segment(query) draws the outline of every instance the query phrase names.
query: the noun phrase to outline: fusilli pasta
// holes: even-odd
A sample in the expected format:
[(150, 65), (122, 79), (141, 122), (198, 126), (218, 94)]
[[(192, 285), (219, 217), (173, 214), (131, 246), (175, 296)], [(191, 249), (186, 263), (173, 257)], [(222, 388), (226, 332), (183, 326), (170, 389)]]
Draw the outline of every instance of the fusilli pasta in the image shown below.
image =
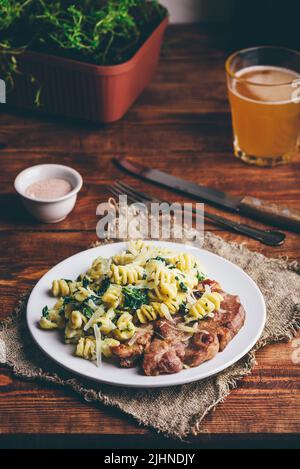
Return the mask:
[(44, 307), (39, 325), (44, 330), (64, 329), (65, 343), (76, 344), (75, 355), (101, 364), (101, 353), (106, 357), (111, 357), (113, 347), (117, 347), (122, 343), (127, 343), (136, 338), (141, 326), (159, 319), (164, 319), (174, 322), (174, 317), (182, 319), (183, 323), (196, 322), (220, 309), (223, 297), (218, 293), (212, 293), (206, 285), (200, 283), (198, 293), (203, 295), (198, 301), (193, 294), (200, 281), (204, 279), (203, 270), (198, 259), (186, 252), (177, 253), (163, 247), (141, 241), (131, 241), (126, 250), (108, 259), (100, 257), (94, 260), (89, 270), (81, 275), (74, 281), (63, 279), (53, 281), (52, 294), (59, 299), (51, 309)]

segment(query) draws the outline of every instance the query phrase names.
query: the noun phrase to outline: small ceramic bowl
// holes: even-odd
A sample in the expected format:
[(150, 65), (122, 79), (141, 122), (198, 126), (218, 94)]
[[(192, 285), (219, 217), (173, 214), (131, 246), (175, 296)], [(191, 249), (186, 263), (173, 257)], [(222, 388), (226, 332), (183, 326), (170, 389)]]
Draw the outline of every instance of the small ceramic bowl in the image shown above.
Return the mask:
[[(23, 204), (31, 215), (41, 222), (46, 223), (57, 223), (65, 219), (73, 209), (76, 203), (78, 192), (82, 189), (83, 181), (81, 175), (75, 170), (67, 166), (54, 164), (44, 164), (31, 167), (26, 169), (19, 174), (15, 180), (14, 186), (17, 192), (21, 197)], [(27, 188), (32, 184), (50, 178), (58, 178), (66, 180), (71, 184), (72, 190), (68, 194), (56, 199), (48, 199), (34, 198), (26, 194)]]

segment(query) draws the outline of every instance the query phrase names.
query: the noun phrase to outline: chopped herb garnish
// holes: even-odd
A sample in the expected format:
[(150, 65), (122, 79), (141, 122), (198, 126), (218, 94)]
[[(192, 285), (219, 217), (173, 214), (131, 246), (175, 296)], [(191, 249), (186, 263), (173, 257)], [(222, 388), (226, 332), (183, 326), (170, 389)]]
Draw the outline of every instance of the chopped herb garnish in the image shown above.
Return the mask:
[(154, 261), (152, 260), (163, 262), (167, 267), (170, 263), (167, 261), (168, 260), (160, 256), (156, 256), (158, 257), (148, 259), (147, 262), (149, 262)]
[(94, 312), (92, 308), (91, 309), (88, 305), (84, 305), (82, 309), (82, 312), (85, 317), (89, 320), (93, 316)]
[(123, 288), (124, 300), (124, 307), (130, 310), (134, 311), (138, 309), (143, 305), (148, 303), (148, 290), (146, 289), (141, 289), (128, 286)]
[(187, 302), (182, 302), (179, 309), (179, 314), (183, 315), (187, 314), (189, 310), (188, 309)]
[(84, 289), (85, 288), (87, 288), (90, 284), (90, 280), (85, 276), (82, 281)]
[(47, 319), (49, 319), (49, 310), (48, 306), (45, 306), (42, 311), (42, 316)]
[(181, 281), (179, 285), (182, 292), (186, 292), (188, 291), (188, 287), (182, 282)]
[(167, 265), (168, 265), (168, 262), (165, 258), (158, 256), (155, 258), (155, 260), (163, 262)]
[(101, 296), (106, 292), (110, 285), (110, 279), (106, 277), (107, 278), (104, 278), (100, 285), (100, 286), (97, 292), (98, 295)]
[(202, 273), (198, 271), (197, 274), (197, 278), (199, 282), (203, 282), (201, 281), (205, 280), (206, 276)]
[(68, 304), (72, 302), (73, 301), (72, 297), (68, 296), (66, 296), (63, 298), (64, 304)]

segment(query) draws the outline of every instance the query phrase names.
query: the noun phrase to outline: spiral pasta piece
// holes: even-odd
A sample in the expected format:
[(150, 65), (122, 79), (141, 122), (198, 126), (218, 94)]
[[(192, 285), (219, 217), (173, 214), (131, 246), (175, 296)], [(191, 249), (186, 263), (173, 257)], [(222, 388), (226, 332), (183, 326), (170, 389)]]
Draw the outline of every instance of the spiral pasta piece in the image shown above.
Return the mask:
[(153, 270), (150, 273), (150, 279), (153, 280), (154, 288), (155, 293), (160, 300), (164, 301), (165, 298), (170, 299), (176, 298), (178, 291), (177, 285), (176, 274), (171, 270), (163, 266), (161, 262), (153, 262), (149, 267)]
[(122, 341), (128, 340), (132, 338), (136, 331), (136, 329), (133, 323), (133, 316), (125, 311), (120, 317), (117, 322), (117, 329), (114, 330), (113, 333), (116, 339)]
[(102, 301), (107, 305), (112, 308), (116, 308), (122, 303), (123, 297), (122, 291), (122, 287), (118, 285), (110, 285), (110, 286), (107, 290), (102, 297)]
[(74, 344), (78, 343), (79, 339), (84, 335), (84, 333), (82, 329), (73, 329), (70, 324), (68, 324), (65, 329), (65, 341), (67, 344), (76, 343)]
[(58, 324), (55, 322), (51, 321), (51, 320), (44, 317), (42, 317), (39, 322), (39, 327), (40, 325), (41, 329), (47, 330), (51, 330), (58, 329)]
[(143, 305), (136, 313), (136, 319), (142, 324), (144, 324), (148, 323), (157, 319), (157, 312), (154, 308), (153, 303), (150, 305)]
[(178, 293), (177, 297), (174, 299), (168, 299), (164, 301), (164, 303), (168, 308), (168, 309), (172, 315), (176, 314), (179, 310), (181, 305), (183, 304), (186, 299), (187, 294)]
[(139, 255), (142, 251), (143, 249), (147, 247), (146, 243), (144, 241), (140, 240), (133, 240), (129, 242), (128, 251), (130, 253), (135, 257)]
[(136, 319), (142, 324), (146, 324), (152, 321), (155, 321), (158, 317), (163, 318), (170, 319), (170, 312), (168, 307), (163, 303), (153, 302), (148, 305), (143, 305), (136, 313)]
[(125, 251), (119, 255), (115, 255), (113, 258), (113, 263), (117, 265), (121, 265), (123, 266), (131, 263), (134, 261), (135, 257), (132, 253), (129, 253)]
[(187, 253), (181, 253), (177, 255), (169, 258), (168, 257), (168, 261), (172, 264), (176, 266), (176, 268), (177, 268), (183, 272), (188, 272), (192, 270), (197, 264), (196, 263), (196, 259), (191, 255)]
[(53, 296), (58, 297), (64, 296), (68, 296), (70, 293), (70, 289), (69, 284), (66, 280), (62, 279), (58, 280), (54, 280), (52, 284), (52, 292)]
[(105, 276), (109, 271), (110, 266), (111, 262), (110, 260), (100, 257), (99, 257), (92, 263), (92, 267), (88, 270), (87, 274), (90, 278), (91, 280), (98, 281), (104, 278)]
[(221, 302), (223, 301), (223, 297), (219, 293), (216, 292), (212, 293), (206, 293), (190, 308), (189, 313), (185, 316), (186, 322), (196, 321), (194, 320), (200, 320), (207, 316), (208, 314), (212, 313), (216, 310), (220, 310)]
[(88, 299), (92, 292), (83, 287), (80, 287), (76, 293), (75, 293), (74, 297), (77, 302), (82, 302)]
[(80, 311), (72, 311), (71, 315), (70, 316), (70, 325), (72, 329), (76, 330), (81, 329), (84, 323), (86, 323), (86, 319), (82, 314)]
[(78, 343), (77, 346), (75, 354), (79, 357), (88, 360), (95, 360), (96, 358), (96, 342), (95, 338), (91, 337), (87, 337), (85, 338), (81, 338)]
[(109, 276), (112, 281), (118, 285), (122, 285), (124, 286), (130, 284), (135, 285), (145, 277), (145, 271), (142, 267), (133, 265), (134, 264), (130, 264), (125, 266), (120, 266), (112, 265)]

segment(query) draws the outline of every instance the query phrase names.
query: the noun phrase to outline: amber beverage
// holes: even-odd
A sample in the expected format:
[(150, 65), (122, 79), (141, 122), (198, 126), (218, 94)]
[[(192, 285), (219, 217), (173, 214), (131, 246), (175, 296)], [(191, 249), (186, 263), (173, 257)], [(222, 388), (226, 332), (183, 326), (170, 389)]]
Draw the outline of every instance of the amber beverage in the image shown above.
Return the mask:
[(228, 60), (226, 65), (227, 69), (229, 97), (231, 105), (234, 136), (234, 148), (235, 156), (248, 163), (264, 166), (274, 166), (291, 160), (298, 150), (300, 123), (300, 54), (291, 50), (269, 47), (244, 50), (232, 55)]

